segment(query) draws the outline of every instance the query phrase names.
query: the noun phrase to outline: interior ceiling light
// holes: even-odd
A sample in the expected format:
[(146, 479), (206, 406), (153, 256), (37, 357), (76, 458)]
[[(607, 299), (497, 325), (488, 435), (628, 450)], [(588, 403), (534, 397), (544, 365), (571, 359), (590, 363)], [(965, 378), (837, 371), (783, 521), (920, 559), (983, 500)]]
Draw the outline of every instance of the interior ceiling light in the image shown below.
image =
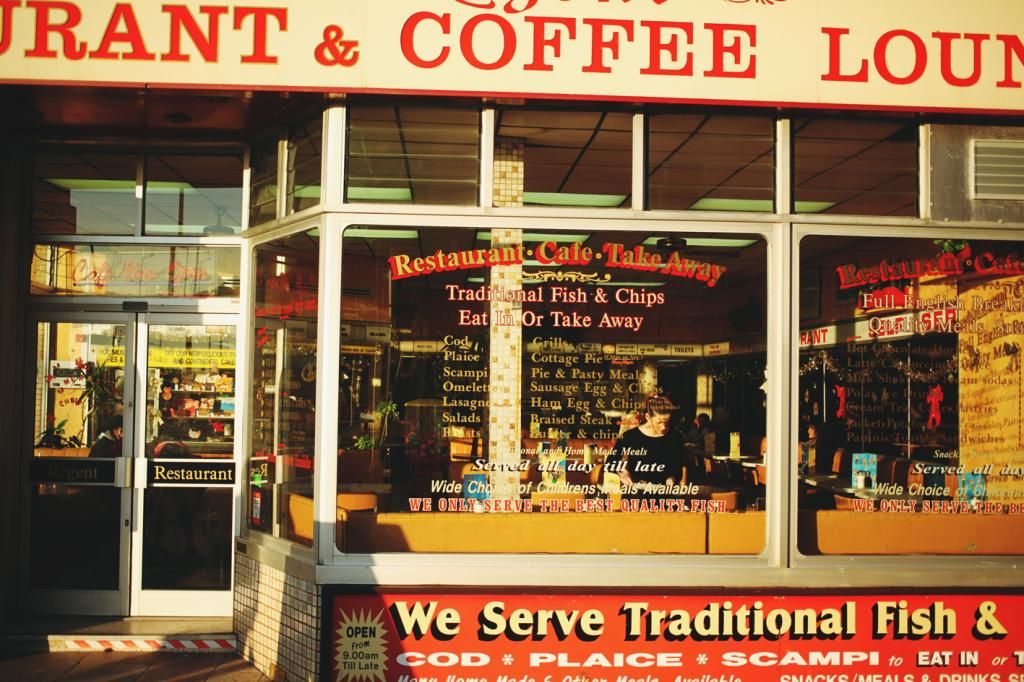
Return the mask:
[(681, 250), (687, 246), (688, 242), (687, 238), (672, 236), (668, 236), (666, 237), (660, 237), (656, 239), (655, 244), (657, 248), (664, 251)]
[[(742, 248), (755, 244), (758, 240), (721, 238), (708, 238), (687, 237), (681, 238), (682, 246), (697, 247)], [(656, 235), (643, 241), (642, 244), (646, 246), (658, 246), (661, 241), (666, 238)], [(672, 247), (675, 248), (683, 248), (681, 247)]]
[(407, 202), (412, 200), (412, 194), (409, 188), (366, 187), (349, 187), (347, 191), (347, 200), (392, 201), (405, 201)]
[(625, 200), (627, 195), (593, 194), (588, 194), (545, 192), (524, 192), (523, 198), (524, 204), (533, 205), (586, 207), (619, 207)]
[[(579, 243), (587, 241), (591, 235), (584, 233), (547, 233), (523, 232), (521, 238), (523, 242), (539, 242), (574, 243)], [(481, 231), (477, 233), (477, 240), (480, 241), (490, 242), (492, 238), (491, 231)]]
[(343, 237), (375, 239), (418, 239), (419, 235), (417, 230), (406, 230), (379, 228), (372, 228), (352, 227), (344, 230)]
[(97, 191), (130, 190), (134, 191), (136, 184), (135, 180), (88, 179), (70, 178), (66, 179), (62, 178), (46, 178), (47, 182), (59, 188), (67, 190), (88, 190)]
[[(690, 206), (690, 210), (749, 212), (759, 212), (770, 213), (774, 211), (774, 202), (770, 199), (737, 199), (704, 197)], [(835, 205), (833, 202), (796, 201), (794, 208), (797, 213), (819, 213)]]

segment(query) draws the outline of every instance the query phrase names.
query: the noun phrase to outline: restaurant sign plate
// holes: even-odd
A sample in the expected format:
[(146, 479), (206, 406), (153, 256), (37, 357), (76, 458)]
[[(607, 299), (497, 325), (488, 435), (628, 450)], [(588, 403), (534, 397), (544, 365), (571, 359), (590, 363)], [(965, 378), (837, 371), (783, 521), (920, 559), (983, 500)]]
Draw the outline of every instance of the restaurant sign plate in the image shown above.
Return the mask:
[(496, 682), (568, 682), (582, 680), (643, 680), (647, 682), (762, 682), (768, 680), (833, 680), (837, 682), (950, 682), (968, 680), (1024, 682), (1024, 596), (1003, 594), (944, 595), (734, 594), (595, 593), (549, 594), (496, 591), (452, 594), (344, 588), (327, 588), (322, 666), (332, 681), (486, 680)]

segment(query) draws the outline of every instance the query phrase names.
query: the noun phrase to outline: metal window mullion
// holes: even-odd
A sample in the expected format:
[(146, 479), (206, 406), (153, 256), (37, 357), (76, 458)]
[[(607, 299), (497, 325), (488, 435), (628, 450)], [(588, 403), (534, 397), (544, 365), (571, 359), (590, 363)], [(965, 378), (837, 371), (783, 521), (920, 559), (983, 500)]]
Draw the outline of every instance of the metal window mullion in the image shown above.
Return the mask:
[(136, 204), (136, 215), (135, 238), (144, 236), (145, 204), (145, 166), (146, 154), (142, 154), (137, 162), (136, 171), (136, 188), (135, 192)]
[(321, 228), (318, 304), (315, 445), (314, 478), (314, 551), (320, 564), (328, 564), (334, 561), (337, 507), (338, 401), (339, 390), (342, 268), (342, 222), (340, 216), (329, 216)]
[[(918, 216), (923, 219), (930, 219), (932, 215), (931, 206), (932, 185), (931, 180), (932, 169), (931, 156), (931, 146), (932, 128), (930, 124), (919, 125), (918, 174), (919, 181), (918, 198)], [(974, 189), (974, 164), (969, 162), (969, 184), (967, 193), (968, 197), (972, 196)]]
[(251, 497), (250, 487), (249, 464), (251, 456), (251, 432), (253, 420), (248, 404), (252, 391), (254, 346), (253, 341), (255, 288), (253, 250), (246, 241), (241, 248), (240, 261), (240, 310), (236, 332), (235, 431), (235, 456), (237, 470), (247, 475), (238, 477), (243, 484), (235, 487), (235, 507), (236, 513), (234, 535), (239, 536), (247, 525), (243, 521), (247, 516), (247, 507), (245, 501)]
[(791, 118), (778, 118), (776, 122), (775, 129), (776, 133), (775, 148), (775, 199), (774, 204), (776, 213), (782, 215), (791, 214), (793, 210), (793, 155)]
[(479, 205), (483, 208), (493, 208), (494, 186), (494, 163), (495, 137), (496, 133), (495, 126), (495, 111), (493, 107), (483, 109), (481, 113), (479, 151), (480, 149), (480, 157)]
[(276, 196), (275, 218), (280, 219), (287, 215), (287, 181), (288, 170), (287, 166), (288, 162), (288, 136), (285, 128), (278, 136), (277, 145), (276, 184), (277, 189)]
[(640, 211), (644, 210), (646, 205), (647, 153), (646, 126), (646, 115), (642, 113), (635, 113), (632, 120), (632, 147), (631, 151), (632, 167), (632, 183), (631, 187), (632, 201), (632, 209)]
[(785, 473), (797, 471), (791, 460), (793, 454), (789, 444), (795, 441), (794, 408), (799, 390), (793, 374), (796, 365), (790, 352), (794, 340), (798, 338), (797, 317), (799, 288), (797, 279), (798, 269), (794, 264), (793, 225), (781, 222), (776, 227), (775, 239), (770, 242), (768, 252), (768, 292), (767, 413), (768, 452), (772, 462), (765, 461), (768, 478), (766, 497), (766, 513), (770, 559), (775, 566), (786, 568), (791, 566), (792, 544), (795, 540), (794, 525), (798, 519), (794, 508), (787, 503), (796, 499), (796, 487), (792, 476)]
[(321, 206), (339, 206), (343, 203), (346, 166), (346, 139), (347, 109), (344, 105), (338, 104), (325, 109), (323, 120), (323, 133), (321, 179), (322, 185)]
[(250, 228), (250, 224), (252, 188), (251, 186), (252, 178), (252, 171), (251, 167), (252, 159), (252, 143), (245, 145), (243, 153), (243, 178), (242, 195), (241, 228), (243, 232)]

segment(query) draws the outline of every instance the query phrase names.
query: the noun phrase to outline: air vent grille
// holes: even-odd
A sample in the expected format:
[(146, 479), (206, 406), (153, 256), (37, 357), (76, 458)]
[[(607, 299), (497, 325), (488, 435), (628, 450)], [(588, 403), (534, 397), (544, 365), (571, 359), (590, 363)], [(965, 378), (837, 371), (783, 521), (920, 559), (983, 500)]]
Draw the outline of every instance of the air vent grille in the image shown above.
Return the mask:
[(994, 199), (1024, 201), (1024, 140), (975, 140), (973, 150), (973, 199)]

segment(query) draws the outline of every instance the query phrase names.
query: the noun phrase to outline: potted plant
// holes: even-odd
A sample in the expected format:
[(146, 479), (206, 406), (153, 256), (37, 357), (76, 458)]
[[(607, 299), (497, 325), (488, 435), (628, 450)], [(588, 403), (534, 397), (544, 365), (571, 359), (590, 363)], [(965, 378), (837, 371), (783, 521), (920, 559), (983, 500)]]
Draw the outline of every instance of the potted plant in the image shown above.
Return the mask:
[(85, 447), (78, 435), (66, 435), (65, 430), (68, 419), (57, 422), (51, 419), (46, 429), (38, 435), (34, 447), (34, 454), (38, 457), (50, 457), (61, 456), (63, 450), (70, 448), (80, 448)]
[[(105, 422), (118, 413), (123, 393), (123, 374), (119, 374), (115, 368), (108, 367), (106, 363), (96, 363), (78, 358), (72, 371), (66, 378), (66, 390), (78, 393), (70, 401), (81, 409), (81, 426), (77, 434), (67, 435), (68, 418), (57, 421), (51, 416), (48, 420), (48, 427), (36, 438), (36, 456), (61, 456), (53, 451), (88, 447), (84, 441), (86, 425), (92, 422), (97, 423), (97, 433)], [(46, 376), (47, 383), (52, 384), (54, 376)]]

